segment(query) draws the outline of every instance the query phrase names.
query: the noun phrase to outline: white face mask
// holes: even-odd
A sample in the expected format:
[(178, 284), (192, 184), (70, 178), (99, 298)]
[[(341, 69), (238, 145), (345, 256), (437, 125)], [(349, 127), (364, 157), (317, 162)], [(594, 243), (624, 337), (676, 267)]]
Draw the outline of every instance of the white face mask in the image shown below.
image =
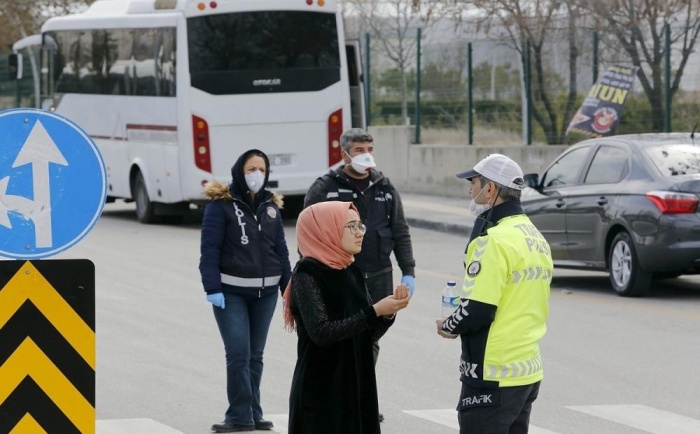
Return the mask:
[(244, 175), (246, 183), (251, 192), (258, 193), (262, 187), (265, 179), (265, 175), (260, 171), (256, 170), (257, 171)]
[(481, 195), (488, 185), (485, 185), (479, 192), (476, 197), (473, 198), (469, 205), (469, 209), (474, 215), (479, 215), (491, 208), (491, 204), (477, 204), (476, 199)]
[(346, 153), (351, 159), (351, 165), (354, 170), (359, 173), (366, 173), (370, 172), (370, 169), (376, 167), (376, 164), (373, 157), (372, 153), (364, 153), (351, 157), (346, 151)]

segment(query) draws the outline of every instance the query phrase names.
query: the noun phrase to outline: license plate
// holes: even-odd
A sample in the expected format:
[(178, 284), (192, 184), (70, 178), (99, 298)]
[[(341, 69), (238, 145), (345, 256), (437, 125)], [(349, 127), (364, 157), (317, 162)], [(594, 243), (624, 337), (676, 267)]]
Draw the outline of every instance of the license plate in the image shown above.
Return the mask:
[(290, 165), (291, 163), (291, 154), (275, 154), (271, 155), (267, 155), (271, 166), (283, 166)]

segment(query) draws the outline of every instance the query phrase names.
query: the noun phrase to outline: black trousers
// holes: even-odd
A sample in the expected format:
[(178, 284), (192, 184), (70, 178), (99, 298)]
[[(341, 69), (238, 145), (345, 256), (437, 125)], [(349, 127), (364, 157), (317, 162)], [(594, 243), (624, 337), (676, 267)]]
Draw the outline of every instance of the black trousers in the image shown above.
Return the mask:
[[(380, 274), (375, 274), (369, 273), (365, 278), (368, 290), (373, 303), (375, 303), (388, 296), (393, 294), (393, 273), (390, 268), (388, 271)], [(378, 358), (379, 350), (379, 344), (377, 340), (373, 344), (373, 352), (375, 367)]]
[[(458, 416), (461, 434), (528, 434), (529, 422), (532, 404), (538, 396), (540, 381), (531, 385), (498, 388), (497, 392), (501, 397), (492, 401), (500, 401), (500, 405), (496, 402), (489, 402), (485, 405), (482, 399), (478, 399), (478, 393), (463, 383)], [(478, 402), (473, 406), (463, 406), (465, 402), (469, 403)]]

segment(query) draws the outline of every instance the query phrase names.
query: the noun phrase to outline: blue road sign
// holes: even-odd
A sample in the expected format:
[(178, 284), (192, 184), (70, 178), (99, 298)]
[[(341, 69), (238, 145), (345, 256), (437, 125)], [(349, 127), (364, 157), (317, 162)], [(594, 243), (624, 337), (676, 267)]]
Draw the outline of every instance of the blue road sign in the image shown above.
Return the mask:
[(35, 259), (47, 257), (68, 249), (84, 237), (97, 222), (106, 201), (106, 172), (102, 156), (92, 139), (79, 127), (71, 121), (54, 113), (35, 109), (13, 109), (0, 112), (0, 255), (16, 259)]

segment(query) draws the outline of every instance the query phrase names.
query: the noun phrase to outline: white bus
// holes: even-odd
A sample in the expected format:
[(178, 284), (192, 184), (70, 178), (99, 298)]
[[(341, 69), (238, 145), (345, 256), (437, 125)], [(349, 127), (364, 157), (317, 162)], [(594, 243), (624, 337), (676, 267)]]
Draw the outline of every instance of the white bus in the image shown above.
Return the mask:
[(358, 43), (345, 44), (342, 18), (337, 0), (98, 0), (84, 13), (49, 19), (42, 28), (40, 105), (72, 119), (92, 136), (104, 156), (108, 174), (108, 201), (122, 199), (135, 202), (138, 220), (145, 223), (161, 222), (165, 216), (182, 216), (192, 204), (203, 203), (203, 184), (211, 180), (230, 181), (230, 168), (243, 151), (256, 147), (269, 154), (271, 165), (269, 187), (283, 194), (295, 205), (316, 178), (341, 161), (340, 134), (349, 127), (364, 127), (364, 106)]

